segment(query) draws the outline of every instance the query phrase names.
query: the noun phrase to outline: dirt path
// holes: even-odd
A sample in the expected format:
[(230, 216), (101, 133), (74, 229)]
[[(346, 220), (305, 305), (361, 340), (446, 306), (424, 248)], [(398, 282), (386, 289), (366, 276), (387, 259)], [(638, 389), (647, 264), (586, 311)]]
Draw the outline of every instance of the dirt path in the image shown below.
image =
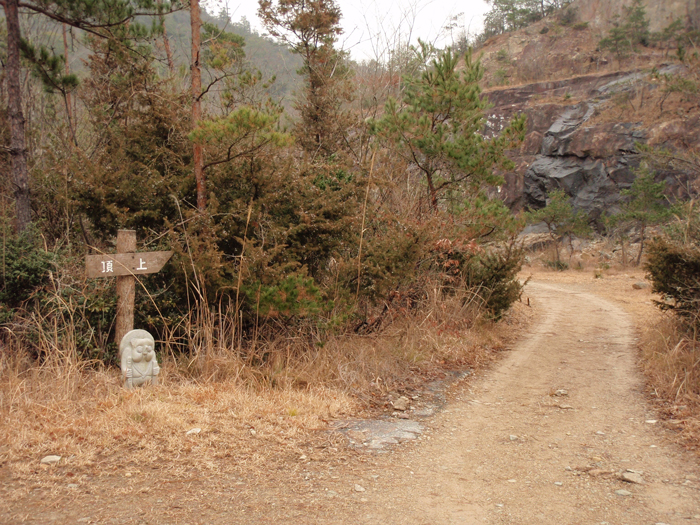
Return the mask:
[[(696, 462), (672, 445), (662, 429), (650, 422), (654, 417), (641, 394), (642, 381), (636, 370), (633, 332), (628, 315), (617, 306), (594, 295), (559, 285), (530, 283), (527, 291), (542, 314), (526, 339), (484, 379), (464, 390), (459, 398), (433, 422), (436, 429), (429, 441), (409, 451), (403, 459), (406, 469), (397, 468), (368, 498), (367, 523), (472, 523), (553, 524), (606, 523), (615, 524), (700, 523), (700, 495)], [(643, 485), (618, 480), (620, 472), (637, 472)]]
[[(335, 450), (329, 457), (281, 457), (262, 479), (248, 476), (200, 477), (195, 464), (190, 479), (164, 480), (167, 473), (151, 465), (152, 473), (141, 481), (118, 479), (118, 474), (97, 478), (89, 489), (71, 493), (63, 489), (13, 502), (15, 508), (1, 516), (13, 516), (11, 522), (46, 523), (257, 523), (498, 524), (700, 524), (700, 480), (697, 459), (673, 445), (670, 434), (658, 424), (642, 393), (642, 379), (637, 370), (633, 328), (629, 315), (618, 306), (590, 292), (591, 286), (534, 282), (526, 288), (538, 316), (530, 331), (502, 361), (480, 378), (456, 387), (446, 408), (425, 423), (426, 431), (417, 442), (401, 445), (382, 455), (348, 451), (330, 436), (328, 448)], [(641, 483), (620, 481), (622, 472)]]

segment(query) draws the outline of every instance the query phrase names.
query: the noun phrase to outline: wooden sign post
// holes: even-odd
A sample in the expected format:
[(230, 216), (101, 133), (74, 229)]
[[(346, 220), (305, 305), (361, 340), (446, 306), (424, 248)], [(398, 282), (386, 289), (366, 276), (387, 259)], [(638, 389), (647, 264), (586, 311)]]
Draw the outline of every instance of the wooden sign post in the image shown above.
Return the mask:
[(119, 230), (117, 237), (117, 254), (86, 255), (86, 273), (87, 277), (99, 278), (104, 277), (117, 277), (117, 313), (115, 331), (116, 342), (119, 345), (124, 335), (133, 329), (134, 319), (135, 275), (157, 273), (173, 255), (173, 251), (147, 252), (136, 252), (136, 232), (132, 230)]

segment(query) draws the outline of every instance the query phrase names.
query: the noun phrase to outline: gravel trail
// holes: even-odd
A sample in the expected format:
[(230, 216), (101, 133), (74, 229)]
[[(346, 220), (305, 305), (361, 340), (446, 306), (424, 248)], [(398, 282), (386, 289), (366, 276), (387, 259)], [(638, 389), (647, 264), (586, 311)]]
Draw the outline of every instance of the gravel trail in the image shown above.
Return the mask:
[(410, 450), (401, 461), (407, 465), (398, 472), (386, 472), (383, 485), (366, 497), (367, 510), (361, 520), (366, 523), (519, 524), (675, 524), (700, 523), (700, 486), (695, 459), (671, 443), (666, 432), (657, 425), (642, 392), (643, 382), (637, 369), (633, 327), (627, 314), (618, 306), (595, 295), (564, 286), (531, 282), (526, 289), (541, 314), (528, 333), (496, 368), (479, 381), (463, 389), (454, 402), (436, 418), (430, 438)]

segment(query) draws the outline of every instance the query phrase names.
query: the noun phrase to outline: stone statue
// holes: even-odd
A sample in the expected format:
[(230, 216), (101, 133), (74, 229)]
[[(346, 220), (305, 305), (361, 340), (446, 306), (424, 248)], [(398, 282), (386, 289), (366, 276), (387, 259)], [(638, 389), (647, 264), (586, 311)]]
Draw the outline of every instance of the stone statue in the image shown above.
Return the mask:
[(149, 332), (139, 329), (135, 329), (127, 333), (123, 338), (120, 344), (120, 353), (122, 374), (125, 381), (124, 388), (131, 389), (149, 383), (154, 385), (158, 385), (158, 375), (160, 371), (155, 353), (155, 342), (153, 337)]

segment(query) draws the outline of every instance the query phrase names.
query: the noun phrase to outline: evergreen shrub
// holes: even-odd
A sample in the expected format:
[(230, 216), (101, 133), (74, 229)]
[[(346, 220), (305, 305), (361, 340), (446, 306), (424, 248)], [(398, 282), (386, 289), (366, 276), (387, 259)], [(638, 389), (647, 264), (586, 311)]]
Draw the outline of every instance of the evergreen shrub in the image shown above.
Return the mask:
[(441, 273), (443, 283), (448, 290), (464, 293), (465, 301), (471, 300), (476, 296), (490, 318), (498, 319), (519, 299), (523, 286), (518, 279), (518, 274), (522, 267), (524, 254), (521, 248), (512, 243), (502, 247), (495, 246), (483, 248), (472, 242), (464, 244), (442, 240), (438, 242), (437, 266)]
[(478, 255), (468, 260), (468, 263), (464, 269), (465, 285), (468, 290), (479, 294), (483, 301), (483, 306), (490, 316), (495, 319), (500, 319), (503, 315), (521, 295), (522, 285), (518, 279), (518, 274), (522, 266), (523, 255), (520, 249), (512, 247), (502, 250), (496, 250)]
[(672, 242), (667, 239), (656, 239), (649, 247), (646, 269), (653, 284), (652, 291), (663, 296), (666, 300), (656, 303), (663, 309), (668, 310), (694, 324), (698, 324), (700, 320), (700, 248), (694, 244), (684, 245)]
[(674, 207), (675, 221), (664, 228), (664, 235), (655, 239), (648, 248), (647, 261), (645, 268), (652, 283), (652, 290), (662, 295), (665, 300), (657, 303), (662, 309), (669, 310), (681, 318), (688, 321), (697, 328), (700, 324), (700, 213), (694, 200)]
[(0, 292), (0, 301), (3, 321), (7, 320), (7, 316), (11, 314), (13, 310), (21, 306), (33, 296), (36, 290), (47, 284), (50, 277), (49, 273), (54, 266), (55, 262), (54, 254), (45, 250), (41, 242), (41, 238), (37, 229), (32, 226), (19, 235), (6, 239), (2, 251), (2, 271), (0, 278), (2, 285)]

